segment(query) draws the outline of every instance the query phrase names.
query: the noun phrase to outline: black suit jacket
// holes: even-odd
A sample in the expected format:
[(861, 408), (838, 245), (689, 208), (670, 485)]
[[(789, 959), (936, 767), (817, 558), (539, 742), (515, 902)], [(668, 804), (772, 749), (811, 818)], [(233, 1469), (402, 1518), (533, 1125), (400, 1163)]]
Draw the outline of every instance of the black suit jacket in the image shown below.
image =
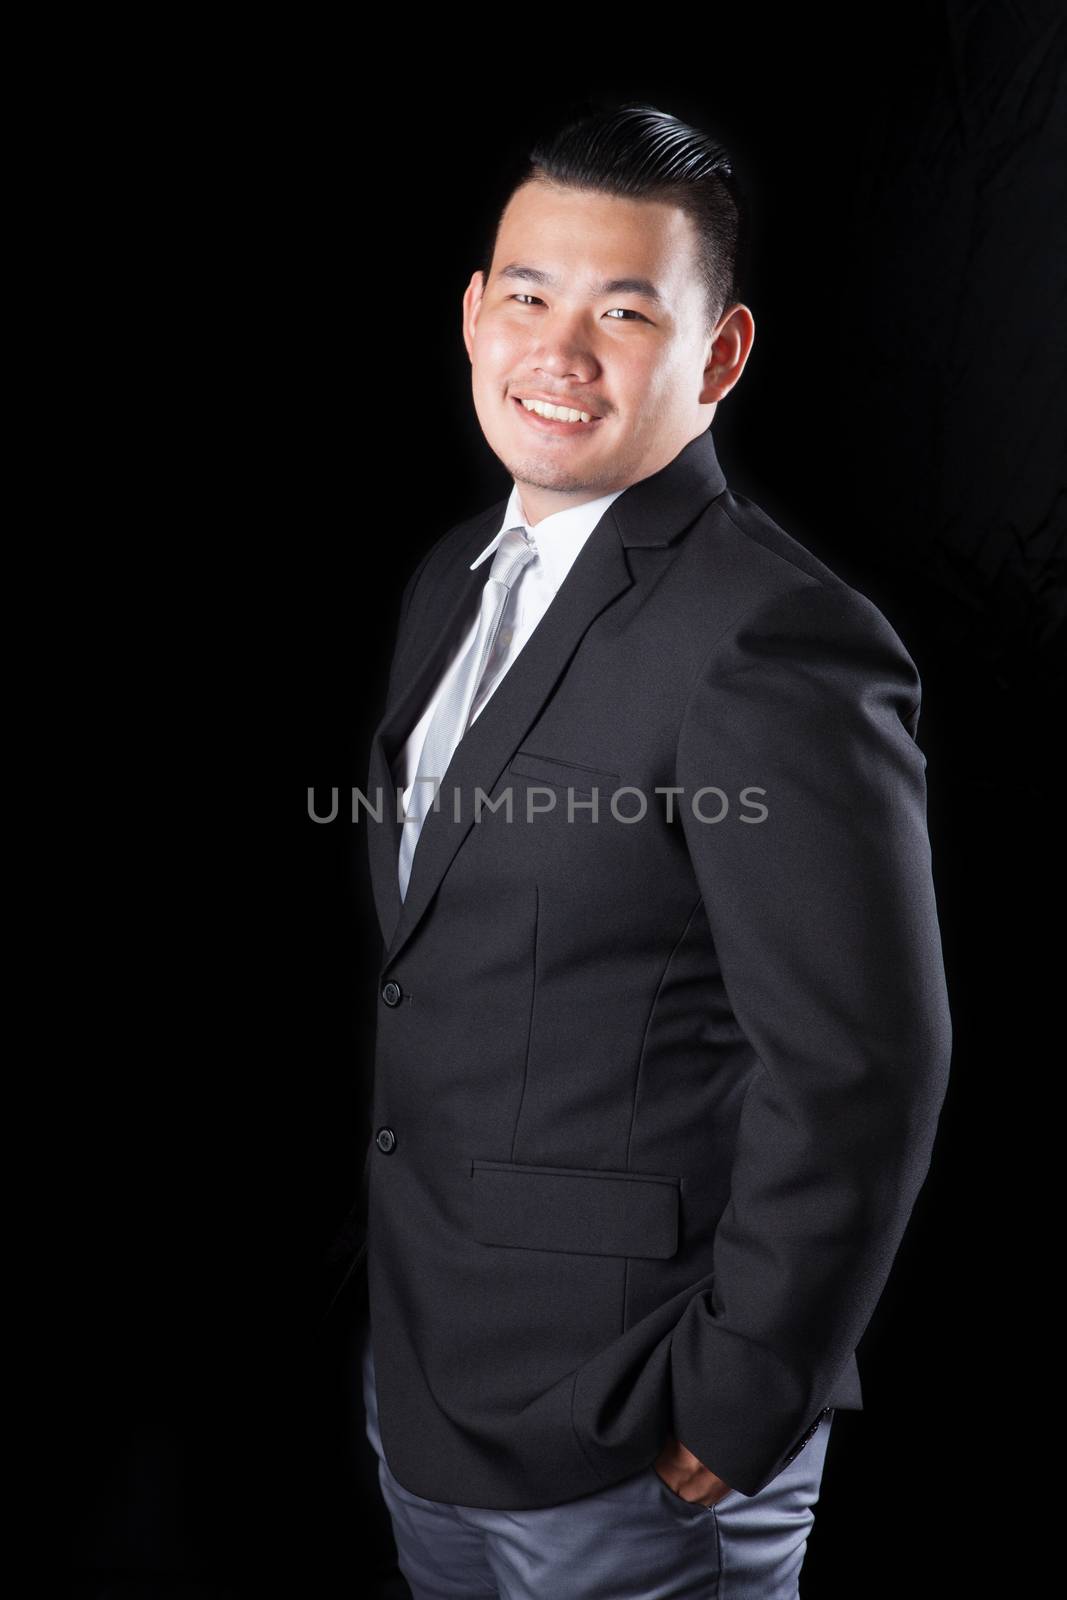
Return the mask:
[[(670, 1433), (737, 1491), (754, 1495), (798, 1452), (826, 1407), (862, 1407), (855, 1348), (876, 1306), (929, 1163), (948, 1074), (951, 1032), (926, 825), (925, 758), (915, 743), (921, 691), (915, 664), (882, 613), (725, 482), (709, 430), (615, 500), (596, 525), (541, 622), (458, 747), (420, 837), (404, 905), (398, 895), (395, 758), (478, 601), (486, 570), (468, 566), (498, 527), (506, 501), (453, 528), (431, 548), (406, 585), (384, 716), (373, 738), (365, 820), (383, 949), (366, 1192), (333, 1252), (341, 1271), (367, 1270), (383, 1448), (400, 1483), (430, 1499), (506, 1510), (545, 1506), (593, 1492), (649, 1465)], [(513, 809), (473, 811), (477, 788), (496, 806), (511, 789)]]

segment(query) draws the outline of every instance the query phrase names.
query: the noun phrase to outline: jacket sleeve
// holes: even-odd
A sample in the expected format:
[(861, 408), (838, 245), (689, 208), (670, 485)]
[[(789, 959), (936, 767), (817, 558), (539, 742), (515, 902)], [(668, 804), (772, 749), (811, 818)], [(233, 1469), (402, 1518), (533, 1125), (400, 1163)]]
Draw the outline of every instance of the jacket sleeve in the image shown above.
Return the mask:
[[(926, 823), (925, 758), (915, 743), (921, 689), (915, 665), (889, 623), (869, 600), (848, 586), (812, 582), (759, 605), (712, 646), (690, 691), (676, 746), (682, 824), (732, 1009), (758, 1059), (743, 1102), (729, 1197), (715, 1235), (711, 1286), (690, 1301), (673, 1334), (670, 1353), (674, 1433), (705, 1465), (744, 1495), (756, 1494), (796, 1453), (873, 1314), (928, 1168), (949, 1072), (951, 1029)], [(708, 784), (725, 792), (730, 812), (720, 821), (700, 821), (692, 809), (693, 792)], [(696, 804), (711, 819), (723, 801), (711, 793)]]

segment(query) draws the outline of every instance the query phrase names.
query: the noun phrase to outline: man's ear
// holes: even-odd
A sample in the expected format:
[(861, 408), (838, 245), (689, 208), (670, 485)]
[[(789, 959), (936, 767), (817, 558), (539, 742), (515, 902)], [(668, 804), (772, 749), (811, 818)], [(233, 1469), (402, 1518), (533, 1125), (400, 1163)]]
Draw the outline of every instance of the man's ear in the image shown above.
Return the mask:
[(723, 399), (740, 379), (752, 347), (755, 334), (754, 318), (749, 308), (741, 303), (735, 303), (723, 316), (709, 344), (708, 360), (703, 373), (703, 386), (700, 398), (702, 404), (711, 404)]
[(469, 358), (473, 361), (473, 337), (485, 289), (485, 276), (483, 270), (479, 269), (473, 273), (463, 296), (463, 337)]

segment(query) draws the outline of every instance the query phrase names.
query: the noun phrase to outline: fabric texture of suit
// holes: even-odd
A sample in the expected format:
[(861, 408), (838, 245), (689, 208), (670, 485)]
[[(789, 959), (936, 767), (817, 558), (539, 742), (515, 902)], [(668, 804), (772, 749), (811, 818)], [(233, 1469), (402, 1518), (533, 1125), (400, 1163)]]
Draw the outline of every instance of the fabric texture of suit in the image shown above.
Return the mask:
[[(951, 1029), (926, 823), (925, 758), (915, 742), (921, 691), (915, 664), (881, 611), (725, 483), (709, 430), (607, 508), (527, 644), (457, 748), (419, 839), (406, 898), (400, 902), (394, 763), (486, 578), (469, 566), (500, 518), (505, 501), (449, 530), (425, 555), (404, 590), (385, 710), (372, 742), (365, 823), (382, 950), (371, 1125), (360, 1196), (329, 1257), (335, 1279), (367, 1271), (382, 1441), (392, 1472), (414, 1494), (455, 1504), (513, 1510), (557, 1504), (619, 1481), (651, 1462), (671, 1433), (739, 1493), (753, 1495), (793, 1459), (827, 1407), (862, 1408), (855, 1349), (877, 1304), (929, 1164), (949, 1071)], [(511, 788), (514, 813), (491, 808)], [(475, 791), (490, 801), (475, 822)]]

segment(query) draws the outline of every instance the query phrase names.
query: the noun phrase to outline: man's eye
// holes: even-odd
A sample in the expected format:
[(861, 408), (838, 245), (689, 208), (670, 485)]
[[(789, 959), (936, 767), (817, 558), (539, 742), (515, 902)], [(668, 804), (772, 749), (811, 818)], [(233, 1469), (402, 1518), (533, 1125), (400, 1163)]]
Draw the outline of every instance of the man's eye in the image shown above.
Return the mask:
[[(640, 313), (635, 311), (631, 308), (625, 308), (615, 307), (604, 314), (611, 317), (615, 312), (621, 312), (624, 317), (636, 317), (642, 320), (648, 320)], [(511, 296), (512, 300), (525, 301), (533, 301), (539, 298), (525, 293), (519, 292)]]

